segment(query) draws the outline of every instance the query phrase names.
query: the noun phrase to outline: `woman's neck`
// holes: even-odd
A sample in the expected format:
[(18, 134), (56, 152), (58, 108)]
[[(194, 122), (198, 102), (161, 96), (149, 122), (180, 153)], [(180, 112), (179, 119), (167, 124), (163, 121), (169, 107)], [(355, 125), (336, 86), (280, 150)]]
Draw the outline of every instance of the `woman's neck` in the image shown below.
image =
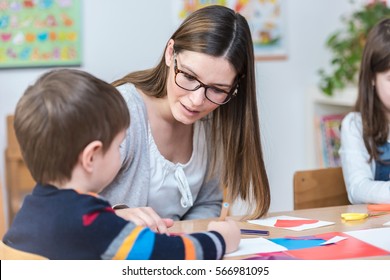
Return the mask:
[(166, 98), (157, 98), (150, 96), (148, 96), (142, 93), (143, 98), (147, 109), (148, 118), (153, 138), (156, 145), (161, 155), (168, 160), (175, 163), (179, 162), (184, 163), (188, 162), (192, 154), (193, 125), (187, 125), (177, 121), (172, 114)]

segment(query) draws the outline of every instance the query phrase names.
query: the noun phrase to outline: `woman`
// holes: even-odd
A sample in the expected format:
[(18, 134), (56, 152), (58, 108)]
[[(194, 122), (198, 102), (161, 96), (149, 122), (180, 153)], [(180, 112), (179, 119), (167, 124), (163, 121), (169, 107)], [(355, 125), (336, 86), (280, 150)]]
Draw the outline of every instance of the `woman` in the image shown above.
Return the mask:
[(113, 204), (126, 204), (130, 209), (118, 210), (117, 214), (140, 224), (149, 226), (163, 232), (172, 224), (172, 220), (205, 218), (218, 216), (221, 208), (222, 190), (226, 193), (225, 198), (229, 202), (239, 197), (249, 202), (255, 203), (255, 210), (248, 218), (258, 218), (267, 213), (270, 203), (270, 191), (261, 148), (255, 82), (253, 46), (248, 24), (244, 17), (230, 9), (222, 6), (209, 6), (193, 12), (179, 27), (169, 40), (159, 63), (155, 68), (131, 73), (113, 83), (127, 100), (131, 116), (131, 123), (123, 149), (124, 160), (122, 170), (116, 179), (103, 193)]

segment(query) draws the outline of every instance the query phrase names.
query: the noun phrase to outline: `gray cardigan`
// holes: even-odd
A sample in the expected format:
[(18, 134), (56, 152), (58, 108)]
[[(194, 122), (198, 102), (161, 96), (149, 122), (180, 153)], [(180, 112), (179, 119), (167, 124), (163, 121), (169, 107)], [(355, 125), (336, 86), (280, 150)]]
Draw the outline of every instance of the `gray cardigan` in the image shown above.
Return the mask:
[[(125, 204), (131, 207), (138, 207), (153, 206), (148, 204), (148, 195), (150, 183), (150, 170), (148, 137), (148, 120), (146, 107), (141, 96), (132, 84), (125, 84), (118, 87), (128, 106), (130, 113), (131, 123), (129, 128), (127, 129), (125, 141), (121, 144), (121, 153), (123, 161), (121, 169), (115, 179), (107, 188), (102, 191), (101, 195), (109, 200), (112, 205), (119, 204)], [(215, 178), (207, 181), (207, 175), (198, 194), (194, 199), (194, 204), (183, 216), (163, 217), (178, 220), (200, 219), (218, 216), (220, 212), (222, 199), (222, 193), (219, 187), (219, 180)], [(161, 197), (169, 203), (169, 198)], [(182, 205), (177, 205), (178, 209)]]

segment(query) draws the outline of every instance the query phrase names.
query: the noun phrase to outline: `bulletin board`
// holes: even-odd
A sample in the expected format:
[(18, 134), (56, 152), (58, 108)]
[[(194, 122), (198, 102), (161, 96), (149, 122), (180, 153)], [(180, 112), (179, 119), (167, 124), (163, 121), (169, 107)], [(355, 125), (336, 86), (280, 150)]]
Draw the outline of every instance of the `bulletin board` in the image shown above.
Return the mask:
[(2, 0), (0, 3), (0, 68), (39, 67), (62, 66), (73, 66), (80, 65), (82, 61), (81, 52), (81, 0), (30, 0), (18, 1), (12, 0), (6, 1)]
[(238, 12), (246, 18), (250, 27), (254, 46), (254, 53), (257, 60), (278, 60), (287, 58), (287, 48), (285, 24), (286, 18), (286, 0), (174, 0), (173, 3), (176, 25), (184, 20), (189, 14), (198, 9), (210, 5), (224, 5)]

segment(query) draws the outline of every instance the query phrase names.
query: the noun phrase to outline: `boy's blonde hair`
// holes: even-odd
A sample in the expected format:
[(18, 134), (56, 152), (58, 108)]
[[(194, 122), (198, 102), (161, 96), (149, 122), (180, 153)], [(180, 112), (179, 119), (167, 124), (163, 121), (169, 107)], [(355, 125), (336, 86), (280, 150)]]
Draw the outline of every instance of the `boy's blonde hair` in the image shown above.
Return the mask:
[(33, 177), (38, 183), (45, 184), (52, 181), (63, 182), (70, 179), (72, 171), (76, 164), (80, 153), (91, 141), (98, 140), (103, 143), (103, 153), (107, 150), (117, 134), (128, 127), (130, 123), (129, 112), (125, 101), (119, 92), (111, 85), (83, 71), (67, 69), (49, 71), (41, 76), (34, 85), (28, 87), (24, 94), (17, 104), (14, 121), (15, 132), (25, 161)]

